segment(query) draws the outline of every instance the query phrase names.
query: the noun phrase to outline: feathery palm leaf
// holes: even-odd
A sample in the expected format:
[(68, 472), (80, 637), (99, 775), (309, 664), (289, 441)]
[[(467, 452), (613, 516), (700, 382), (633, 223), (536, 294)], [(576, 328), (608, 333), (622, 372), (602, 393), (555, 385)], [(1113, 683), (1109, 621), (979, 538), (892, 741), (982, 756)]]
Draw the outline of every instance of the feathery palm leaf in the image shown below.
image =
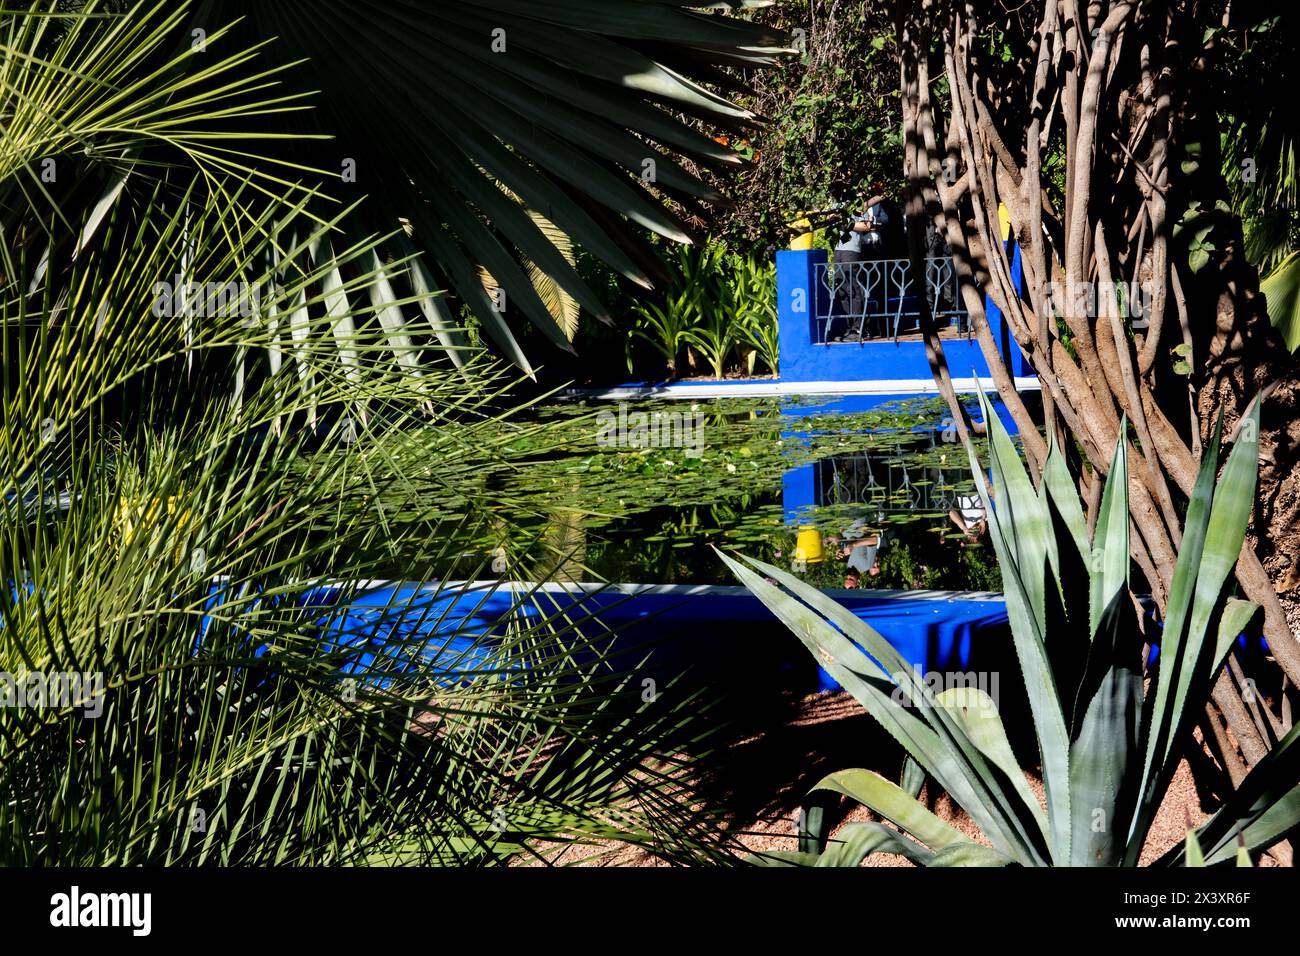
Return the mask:
[[(200, 127), (215, 112), (235, 127), (270, 107), (237, 67), (208, 95), (150, 86), (160, 75), (113, 72), (141, 41), (166, 64), (180, 61), (163, 51), (175, 23), (162, 13), (135, 11), (140, 18), (75, 18), (56, 29), (38, 12), (3, 19), (4, 74), (0, 175), (7, 259), (0, 291), (0, 336), (6, 373), (0, 395), (0, 695), (23, 695), (0, 709), (0, 856), (16, 864), (201, 863), (245, 864), (497, 861), (546, 839), (632, 839), (669, 856), (718, 852), (705, 818), (669, 819), (681, 790), (676, 761), (690, 695), (647, 708), (602, 631), (573, 608), (560, 616), (525, 587), (487, 627), (474, 615), (493, 589), (453, 583), (481, 572), (472, 544), (497, 517), (483, 485), (494, 468), (508, 467), (518, 429), (509, 426), (504, 372), (479, 353), (463, 357), (480, 390), (447, 364), (415, 368), (402, 359), (417, 347), (389, 310), (415, 304), (394, 293), (391, 278), (415, 260), (380, 255), (385, 236), (349, 240), (341, 227), (356, 209), (267, 177), (270, 158), (214, 147)], [(70, 128), (56, 155), (90, 144), (133, 155), (121, 186), (94, 183), (90, 166), (39, 191), (38, 156)], [(28, 694), (43, 674), (87, 674), (86, 696)], [(379, 600), (365, 584), (380, 572), (421, 581), (434, 569), (440, 581)], [(7, 122), (39, 101), (57, 108), (45, 130)]]
[[(130, 65), (151, 61), (163, 86), (179, 86), (186, 71), (202, 80), (228, 32), (250, 50), (268, 42), (277, 62), (295, 62), (299, 85), (322, 91), (311, 112), (297, 112), (299, 101), (267, 100), (255, 138), (246, 129), (204, 137), (203, 157), (234, 166), (246, 160), (253, 141), (282, 137), (276, 167), (258, 166), (263, 174), (340, 186), (344, 200), (373, 196), (349, 222), (356, 235), (387, 234), (403, 219), (417, 248), (430, 252), (412, 286), (450, 287), (509, 361), (530, 373), (532, 366), (478, 278), (480, 267), (491, 273), (515, 308), (558, 349), (569, 349), (566, 311), (559, 320), (533, 280), (538, 272), (593, 315), (604, 316), (603, 305), (579, 276), (562, 244), (529, 210), (631, 280), (649, 288), (656, 274), (655, 257), (641, 229), (686, 243), (690, 238), (676, 208), (698, 213), (700, 203), (722, 199), (680, 160), (718, 170), (742, 164), (740, 157), (712, 140), (711, 130), (744, 130), (759, 118), (710, 89), (734, 86), (721, 66), (771, 64), (781, 50), (780, 38), (763, 27), (723, 14), (752, 4), (643, 3), (639, 0), (406, 0), (385, 4), (308, 0), (252, 5), (203, 0), (183, 19), (138, 6), (118, 15), (114, 30), (152, 40)], [(456, 335), (445, 305), (422, 307), (444, 346)], [(227, 117), (214, 104), (174, 99), (197, 123), (205, 107), (217, 122)], [(188, 48), (168, 61), (160, 45), (166, 36)], [(275, 71), (258, 79), (270, 91)], [(105, 13), (118, 5), (90, 5)]]

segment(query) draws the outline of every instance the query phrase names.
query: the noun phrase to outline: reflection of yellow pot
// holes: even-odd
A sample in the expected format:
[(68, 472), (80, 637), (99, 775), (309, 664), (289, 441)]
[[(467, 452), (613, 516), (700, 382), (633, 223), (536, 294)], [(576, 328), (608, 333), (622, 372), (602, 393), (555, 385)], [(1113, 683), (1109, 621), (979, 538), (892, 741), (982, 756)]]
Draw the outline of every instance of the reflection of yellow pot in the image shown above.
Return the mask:
[(119, 499), (118, 524), (124, 546), (130, 544), (138, 527), (142, 532), (161, 522), (164, 507), (168, 516), (175, 518), (178, 528), (186, 523), (191, 515), (188, 509), (181, 511), (182, 499), (176, 496), (169, 496), (166, 500), (165, 506), (156, 498), (142, 500), (126, 498)]
[(809, 563), (819, 563), (826, 559), (821, 532), (813, 525), (803, 525), (798, 528), (794, 555), (795, 559)]

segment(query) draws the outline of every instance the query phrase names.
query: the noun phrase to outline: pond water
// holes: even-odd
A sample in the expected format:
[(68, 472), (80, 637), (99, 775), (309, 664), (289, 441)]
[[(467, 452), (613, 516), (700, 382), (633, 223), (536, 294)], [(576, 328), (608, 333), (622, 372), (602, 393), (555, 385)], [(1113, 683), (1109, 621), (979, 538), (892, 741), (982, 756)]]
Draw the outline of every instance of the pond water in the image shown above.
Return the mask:
[[(731, 549), (789, 568), (818, 587), (923, 588), (998, 591), (1001, 582), (988, 536), (963, 532), (956, 518), (973, 526), (974, 485), (966, 452), (958, 442), (941, 398), (861, 396), (857, 397), (567, 403), (543, 408), (536, 415), (551, 437), (547, 448), (524, 467), (496, 477), (503, 499), (529, 501), (529, 513), (502, 513), (487, 549), (500, 576), (545, 575), (553, 579), (664, 584), (735, 584), (713, 549)], [(851, 557), (861, 572), (846, 580)], [(984, 468), (982, 441), (976, 447)], [(976, 397), (969, 404), (979, 418)]]

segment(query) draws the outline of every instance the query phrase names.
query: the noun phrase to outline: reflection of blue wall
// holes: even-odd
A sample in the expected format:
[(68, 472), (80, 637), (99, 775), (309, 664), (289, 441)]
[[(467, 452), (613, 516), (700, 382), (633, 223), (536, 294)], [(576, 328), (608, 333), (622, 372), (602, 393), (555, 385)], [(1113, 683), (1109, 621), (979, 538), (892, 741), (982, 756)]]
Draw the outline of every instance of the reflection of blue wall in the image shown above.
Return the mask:
[[(888, 403), (917, 399), (917, 395), (870, 395), (840, 396), (815, 404), (790, 405), (782, 408), (782, 415), (791, 419), (790, 426), (783, 430), (782, 439), (805, 440), (809, 434), (808, 430), (798, 428), (798, 419), (812, 415), (852, 414), (870, 411)], [(783, 508), (786, 523), (795, 523), (814, 506), (821, 503), (817, 499), (817, 480), (815, 462), (788, 469), (783, 477)], [(1002, 424), (1012, 436), (1019, 432), (1006, 406), (991, 392), (988, 397)], [(984, 421), (977, 395), (962, 395), (963, 403), (975, 421)], [(924, 432), (942, 428), (945, 421), (946, 409), (933, 423), (916, 427), (911, 431)]]
[[(932, 377), (923, 342), (872, 341), (861, 343), (816, 343), (816, 314), (829, 312), (829, 291), (815, 279), (815, 265), (827, 262), (827, 252), (819, 249), (804, 251), (779, 251), (776, 256), (779, 329), (779, 361), (781, 382), (925, 380)], [(976, 339), (962, 338), (943, 340), (944, 353), (953, 378), (991, 375)], [(986, 297), (986, 316), (1007, 367), (1013, 376), (1030, 376), (1034, 374), (1018, 346), (1014, 344), (996, 306)], [(1022, 280), (1019, 247), (1013, 248), (1012, 277), (1017, 284)]]

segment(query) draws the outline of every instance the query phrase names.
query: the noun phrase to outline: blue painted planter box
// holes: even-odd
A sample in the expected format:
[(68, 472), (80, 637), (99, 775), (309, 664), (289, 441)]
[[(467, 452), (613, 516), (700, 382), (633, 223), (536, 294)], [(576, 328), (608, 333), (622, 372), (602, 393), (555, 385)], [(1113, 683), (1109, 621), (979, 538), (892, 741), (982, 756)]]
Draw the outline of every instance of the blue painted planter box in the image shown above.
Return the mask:
[[(745, 673), (762, 672), (779, 677), (795, 690), (829, 689), (839, 687), (767, 608), (744, 587), (619, 585), (546, 585), (532, 594), (493, 581), (437, 586), (386, 583), (353, 595), (346, 607), (337, 607), (331, 590), (317, 587), (303, 597), (303, 603), (326, 610), (318, 620), (326, 646), (347, 653), (341, 674), (362, 673), (371, 666), (380, 647), (400, 645), (414, 667), (432, 667), (444, 684), (456, 684), (477, 669), (495, 670), (490, 648), (512, 626), (536, 624), (562, 611), (575, 628), (574, 637), (602, 644), (609, 637), (637, 670), (663, 683), (687, 668), (740, 686)], [(1010, 648), (1005, 607), (996, 596), (947, 592), (853, 591), (828, 592), (840, 603), (880, 632), (919, 671), (967, 669), (975, 646)]]

